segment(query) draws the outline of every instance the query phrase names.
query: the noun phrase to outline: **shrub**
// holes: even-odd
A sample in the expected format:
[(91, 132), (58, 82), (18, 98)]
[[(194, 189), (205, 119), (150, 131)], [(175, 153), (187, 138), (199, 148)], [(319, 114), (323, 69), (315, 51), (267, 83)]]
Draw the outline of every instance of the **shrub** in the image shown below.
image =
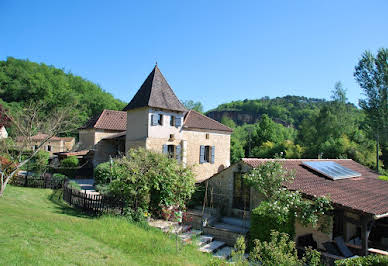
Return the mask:
[(32, 158), (28, 166), (28, 169), (33, 172), (37, 174), (41, 174), (45, 172), (47, 170), (48, 166), (48, 162), (50, 155), (48, 152), (41, 150), (39, 150), (36, 155)]
[(95, 183), (98, 184), (108, 184), (111, 182), (112, 178), (112, 173), (111, 166), (110, 162), (104, 162), (106, 163), (102, 163), (97, 166), (94, 171), (94, 175)]
[(106, 183), (111, 180), (108, 187), (109, 193), (115, 196), (124, 198), (131, 208), (135, 209), (140, 208), (151, 211), (154, 215), (161, 216), (161, 210), (170, 207), (184, 209), (186, 203), (190, 198), (195, 189), (195, 181), (193, 173), (189, 167), (184, 167), (175, 160), (168, 157), (160, 153), (150, 151), (141, 148), (130, 150), (126, 157), (113, 160), (112, 170), (105, 165), (96, 170), (96, 174), (100, 175), (99, 182), (104, 179)]
[(275, 205), (268, 202), (262, 201), (259, 206), (252, 211), (251, 216), (251, 220), (250, 237), (253, 242), (256, 239), (263, 241), (269, 241), (271, 238), (271, 229), (288, 235), (293, 239), (295, 232), (295, 226), (294, 228), (295, 219), (291, 212), (279, 212), (279, 210), (274, 211)]
[(54, 174), (53, 174), (52, 178), (53, 180), (62, 181), (68, 178), (68, 177), (62, 174), (56, 173)]
[(263, 265), (303, 265), (302, 261), (298, 259), (297, 251), (295, 247), (295, 242), (289, 240), (290, 236), (284, 233), (280, 233), (275, 231), (271, 231), (270, 240), (266, 241), (255, 240), (254, 243), (255, 245), (249, 256), (250, 260), (256, 263)]
[(75, 156), (70, 156), (66, 158), (61, 161), (61, 166), (67, 168), (74, 168), (78, 166), (79, 165), (79, 161), (77, 157)]
[(379, 176), (379, 179), (384, 181), (388, 181), (388, 176)]
[(80, 185), (76, 182), (72, 180), (68, 182), (67, 186), (72, 189), (77, 190), (81, 190), (81, 189)]
[(376, 255), (369, 255), (369, 256), (353, 258), (343, 259), (345, 260), (338, 260), (334, 262), (338, 266), (379, 266), (388, 265), (388, 256)]

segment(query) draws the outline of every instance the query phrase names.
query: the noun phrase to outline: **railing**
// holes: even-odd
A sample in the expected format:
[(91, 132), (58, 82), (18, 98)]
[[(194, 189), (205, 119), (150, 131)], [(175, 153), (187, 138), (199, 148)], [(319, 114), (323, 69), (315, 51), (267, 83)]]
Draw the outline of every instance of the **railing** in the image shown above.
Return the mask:
[(38, 188), (58, 189), (62, 188), (64, 184), (64, 180), (53, 179), (51, 176), (31, 176), (27, 175), (25, 176), (17, 175), (12, 178), (12, 184), (19, 186)]
[(117, 198), (107, 196), (98, 194), (93, 194), (87, 193), (73, 189), (66, 184), (64, 185), (63, 192), (63, 198), (68, 204), (81, 209), (85, 211), (95, 213), (112, 212), (118, 214), (123, 214), (125, 206), (125, 202)]

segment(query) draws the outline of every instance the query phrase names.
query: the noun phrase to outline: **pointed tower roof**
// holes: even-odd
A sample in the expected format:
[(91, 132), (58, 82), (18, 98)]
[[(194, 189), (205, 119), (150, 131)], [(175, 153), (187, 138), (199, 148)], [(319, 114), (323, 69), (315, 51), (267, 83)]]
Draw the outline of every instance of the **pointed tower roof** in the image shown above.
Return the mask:
[(142, 107), (152, 107), (164, 109), (168, 110), (179, 111), (183, 112), (187, 110), (186, 109), (177, 97), (167, 82), (157, 66), (156, 64), (152, 71), (148, 76), (140, 88), (127, 106), (122, 110), (125, 111)]

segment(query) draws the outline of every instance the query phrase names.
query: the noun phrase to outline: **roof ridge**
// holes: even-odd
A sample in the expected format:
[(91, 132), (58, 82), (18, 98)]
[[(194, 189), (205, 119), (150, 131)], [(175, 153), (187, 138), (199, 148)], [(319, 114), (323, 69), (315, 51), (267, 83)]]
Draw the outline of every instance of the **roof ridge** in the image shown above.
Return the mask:
[(240, 158), (243, 160), (280, 160), (295, 161), (312, 160), (322, 160), (329, 161), (327, 160), (334, 161), (332, 160), (339, 161), (345, 160), (348, 161), (355, 161), (352, 159), (331, 159), (325, 158), (321, 159), (315, 158), (301, 158), (299, 159), (295, 158), (291, 159), (283, 158)]

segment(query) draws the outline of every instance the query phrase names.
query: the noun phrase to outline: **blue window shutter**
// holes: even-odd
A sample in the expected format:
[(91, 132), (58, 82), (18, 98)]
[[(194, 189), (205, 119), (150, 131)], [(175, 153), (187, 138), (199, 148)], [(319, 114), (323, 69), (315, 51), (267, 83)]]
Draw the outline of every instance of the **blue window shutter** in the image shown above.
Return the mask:
[(152, 114), (151, 119), (151, 124), (152, 126), (156, 126), (158, 123), (158, 116), (156, 114)]
[(201, 145), (200, 148), (200, 164), (203, 164), (205, 161), (204, 156), (205, 158), (205, 146)]
[(176, 159), (179, 163), (181, 160), (181, 145), (177, 145), (176, 148)]
[(214, 164), (215, 158), (215, 146), (212, 146), (211, 153), (211, 163)]
[(168, 147), (165, 143), (163, 146), (163, 154), (167, 154), (168, 152)]
[(181, 118), (179, 117), (180, 118), (176, 117), (175, 120), (176, 118), (175, 122), (175, 126), (178, 127), (182, 126), (181, 125)]

